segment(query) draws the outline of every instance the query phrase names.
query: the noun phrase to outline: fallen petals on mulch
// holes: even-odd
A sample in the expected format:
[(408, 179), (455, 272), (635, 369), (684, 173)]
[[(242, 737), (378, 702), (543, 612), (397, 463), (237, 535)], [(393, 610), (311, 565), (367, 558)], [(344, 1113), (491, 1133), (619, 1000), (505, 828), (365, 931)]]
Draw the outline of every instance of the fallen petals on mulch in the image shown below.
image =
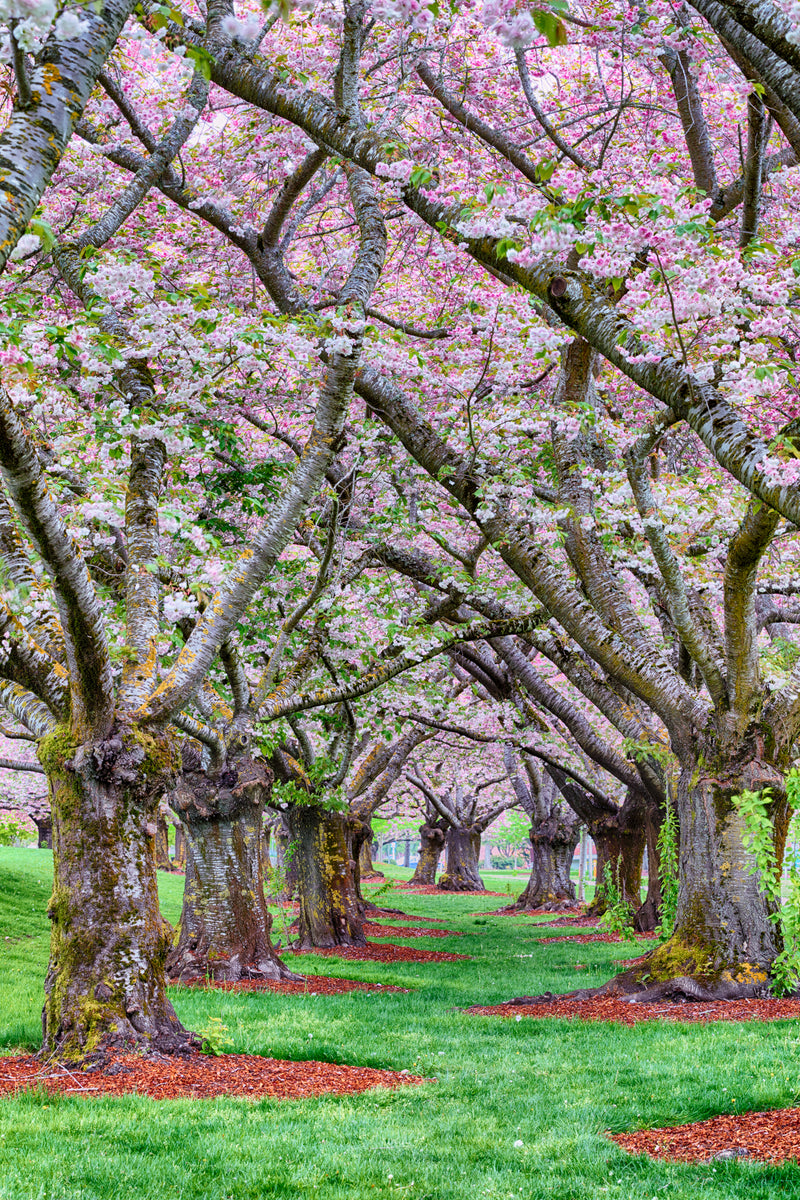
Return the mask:
[(800, 1108), (724, 1115), (680, 1126), (613, 1135), (611, 1139), (631, 1154), (645, 1153), (655, 1158), (687, 1162), (709, 1162), (739, 1159), (777, 1163), (800, 1159)]
[(331, 956), (364, 961), (393, 962), (409, 962), (454, 961), (468, 959), (472, 956), (453, 953), (418, 949), (414, 947), (404, 947), (389, 943), (372, 943), (365, 946), (341, 946), (328, 949), (314, 948), (310, 950), (289, 950), (284, 952), (285, 956), (311, 953), (326, 956)]
[(231, 1096), (253, 1098), (296, 1099), (328, 1093), (351, 1094), (378, 1087), (395, 1088), (402, 1085), (423, 1083), (422, 1077), (390, 1071), (317, 1062), (291, 1062), (250, 1055), (228, 1055), (210, 1056), (197, 1053), (186, 1058), (143, 1058), (131, 1055), (116, 1057), (110, 1065), (100, 1070), (69, 1070), (56, 1063), (42, 1064), (32, 1057), (5, 1057), (0, 1060), (0, 1094), (9, 1095), (24, 1089), (39, 1089), (88, 1098), (135, 1093), (157, 1099), (168, 1099), (185, 1096), (202, 1097)]
[(406, 938), (421, 937), (438, 937), (463, 936), (463, 932), (439, 929), (420, 928), (391, 925), (386, 925), (369, 922), (364, 925), (365, 934), (375, 937), (402, 937)]
[(800, 1019), (800, 1000), (775, 998), (681, 1003), (632, 1003), (616, 997), (603, 996), (589, 999), (549, 998), (526, 1004), (507, 1003), (493, 1006), (472, 1006), (465, 1011), (473, 1014), (512, 1017), (560, 1018), (615, 1022), (633, 1026), (641, 1021), (658, 1020), (682, 1023), (706, 1023), (720, 1021), (765, 1021), (791, 1019)]
[[(563, 934), (557, 936), (531, 939), (536, 943), (543, 944), (561, 943), (574, 944), (580, 944), (594, 942), (616, 943), (624, 940), (618, 932), (606, 932), (604, 933), (582, 934)], [(654, 932), (636, 933), (634, 940), (645, 939), (654, 940), (657, 936)], [(632, 939), (626, 938), (624, 941), (628, 942)]]
[(378, 983), (371, 983), (330, 976), (306, 975), (303, 982), (284, 980), (279, 981), (256, 979), (241, 980), (236, 982), (220, 981), (208, 981), (204, 978), (184, 981), (180, 986), (198, 987), (237, 992), (246, 991), (258, 992), (263, 991), (317, 995), (329, 995), (346, 993), (354, 991), (408, 993), (411, 989)]

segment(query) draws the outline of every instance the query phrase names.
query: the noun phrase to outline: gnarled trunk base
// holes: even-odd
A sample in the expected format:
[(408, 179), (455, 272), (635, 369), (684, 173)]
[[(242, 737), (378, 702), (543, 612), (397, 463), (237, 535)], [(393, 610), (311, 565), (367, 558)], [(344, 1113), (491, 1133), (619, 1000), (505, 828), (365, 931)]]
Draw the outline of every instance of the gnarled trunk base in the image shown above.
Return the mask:
[(410, 883), (416, 885), (434, 885), (440, 857), (445, 844), (445, 829), (442, 822), (424, 823), (420, 828), (420, 847), (418, 861)]
[(166, 994), (164, 966), (172, 935), (159, 910), (155, 857), (156, 818), (159, 798), (170, 784), (177, 757), (169, 738), (118, 724), (107, 739), (77, 747), (64, 726), (43, 740), (38, 751), (50, 783), (54, 840), (54, 885), (48, 911), (52, 924), (50, 961), (45, 987), (42, 1056), (78, 1064), (101, 1060), (111, 1051), (182, 1053), (198, 1044), (180, 1023)]
[(522, 909), (572, 907), (576, 902), (575, 889), (570, 876), (570, 872), (575, 849), (579, 839), (579, 824), (577, 819), (565, 821), (554, 815), (534, 826), (530, 830), (531, 854), (531, 874), (528, 884), (517, 900), (515, 907)]
[(447, 858), (446, 872), (440, 876), (438, 887), (444, 891), (458, 891), (481, 892), (486, 890), (479, 875), (478, 864), (478, 856), (480, 848), (480, 833), (464, 830), (459, 830), (451, 827), (446, 834)]
[(301, 949), (326, 948), (342, 945), (366, 945), (366, 940), (355, 885), (355, 862), (351, 856), (348, 832), (348, 816), (316, 806), (298, 806), (290, 808), (287, 815), (291, 845), (298, 875), (300, 905), (299, 928), (299, 945)]
[(597, 848), (596, 871), (596, 889), (594, 898), (587, 910), (590, 914), (600, 916), (605, 912), (607, 905), (605, 881), (608, 872), (621, 899), (631, 904), (636, 912), (640, 907), (643, 857), (646, 843), (646, 829), (642, 807), (626, 804), (618, 814), (610, 815), (590, 824), (590, 832)]
[(359, 881), (385, 879), (385, 874), (377, 869), (374, 864), (372, 856), (372, 833), (370, 828), (369, 835), (365, 837), (361, 845), (357, 859), (358, 867)]
[(215, 775), (196, 768), (188, 769), (184, 751), (185, 768), (178, 787), (169, 801), (184, 823), (187, 848), (186, 882), (178, 939), (167, 960), (167, 973), (174, 982), (205, 977), (221, 981), (260, 978), (272, 980), (299, 979), (279, 959), (270, 939), (271, 919), (264, 896), (263, 807), (270, 793), (271, 774), (265, 764), (241, 757)]

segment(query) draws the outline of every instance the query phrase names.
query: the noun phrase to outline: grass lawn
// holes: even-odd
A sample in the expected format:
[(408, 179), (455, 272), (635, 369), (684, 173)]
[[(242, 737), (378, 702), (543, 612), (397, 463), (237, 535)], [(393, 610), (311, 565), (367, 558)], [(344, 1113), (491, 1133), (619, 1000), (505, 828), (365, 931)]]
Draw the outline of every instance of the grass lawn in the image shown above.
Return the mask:
[[(614, 944), (536, 945), (531, 918), (474, 917), (474, 910), (502, 906), (502, 898), (417, 896), (397, 891), (380, 899), (414, 913), (441, 916), (467, 937), (406, 943), (470, 953), (472, 962), (380, 965), (308, 956), (301, 961), (309, 971), (413, 987), (411, 995), (354, 993), (328, 997), (176, 992), (175, 1001), (181, 1019), (196, 1030), (221, 1017), (235, 1050), (290, 1059), (313, 1059), (412, 1070), (437, 1079), (423, 1087), (293, 1102), (218, 1100), (153, 1101), (135, 1097), (86, 1100), (32, 1094), (0, 1101), (0, 1200), (254, 1200), (301, 1197), (346, 1200), (403, 1196), (426, 1200), (660, 1200), (800, 1198), (800, 1167), (768, 1167), (733, 1161), (696, 1166), (660, 1164), (626, 1156), (603, 1137), (603, 1131), (685, 1122), (720, 1113), (800, 1104), (800, 1028), (796, 1022), (678, 1026), (650, 1023), (631, 1028), (554, 1020), (510, 1020), (467, 1016), (457, 1010), (471, 1002), (492, 1003), (512, 996), (600, 983), (612, 973), (612, 960), (634, 952)], [(0, 848), (0, 1045), (5, 1053), (37, 1047), (48, 934), (45, 907), (50, 885), (50, 855), (44, 851)], [(165, 875), (161, 880), (163, 911), (174, 922), (179, 912), (183, 877)], [(502, 892), (511, 872), (487, 873), (486, 885)]]

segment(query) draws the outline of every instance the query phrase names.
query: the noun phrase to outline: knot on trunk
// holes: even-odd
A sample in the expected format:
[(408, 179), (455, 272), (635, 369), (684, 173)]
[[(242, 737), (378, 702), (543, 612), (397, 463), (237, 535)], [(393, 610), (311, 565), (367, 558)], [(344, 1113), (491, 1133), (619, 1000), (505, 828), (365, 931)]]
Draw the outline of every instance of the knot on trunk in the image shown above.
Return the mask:
[(168, 789), (174, 782), (177, 765), (174, 742), (169, 734), (157, 733), (118, 721), (114, 725), (108, 737), (87, 743), (76, 748), (70, 767), (77, 774), (88, 780), (107, 786), (133, 789), (145, 799), (151, 798), (154, 793)]
[(178, 816), (187, 821), (233, 820), (248, 810), (260, 809), (270, 799), (273, 773), (264, 761), (243, 757), (233, 762), (227, 762), (221, 770), (213, 774), (199, 768), (186, 770), (185, 763), (194, 761), (193, 757), (184, 755), (184, 768), (176, 788), (167, 796), (167, 801)]

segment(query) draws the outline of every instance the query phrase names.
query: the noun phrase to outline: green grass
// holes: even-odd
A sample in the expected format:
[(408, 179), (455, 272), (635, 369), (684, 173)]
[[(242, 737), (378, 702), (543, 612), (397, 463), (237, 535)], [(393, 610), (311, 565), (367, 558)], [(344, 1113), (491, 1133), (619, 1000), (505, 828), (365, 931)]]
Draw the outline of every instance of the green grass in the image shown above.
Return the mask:
[[(246, 1200), (312, 1198), (351, 1200), (393, 1196), (432, 1200), (663, 1200), (762, 1200), (800, 1196), (800, 1167), (771, 1168), (736, 1161), (694, 1166), (662, 1164), (625, 1156), (602, 1132), (696, 1120), (713, 1114), (800, 1104), (800, 1024), (683, 1026), (649, 1023), (633, 1028), (563, 1021), (474, 1018), (457, 1011), (465, 1004), (603, 982), (627, 948), (604, 944), (540, 946), (531, 939), (540, 932), (531, 918), (474, 917), (473, 910), (502, 906), (499, 898), (413, 896), (397, 891), (383, 902), (420, 914), (443, 916), (466, 937), (423, 944), (473, 954), (471, 962), (383, 965), (307, 957), (301, 960), (307, 970), (413, 987), (412, 995), (353, 993), (335, 998), (176, 991), (174, 998), (182, 1020), (195, 1028), (221, 1017), (237, 1050), (298, 1060), (307, 1058), (416, 1071), (438, 1079), (422, 1087), (295, 1102), (221, 1100), (156, 1102), (134, 1097), (85, 1100), (31, 1094), (0, 1102), (0, 1200)], [(1, 849), (0, 854), (0, 1036), (5, 1049), (38, 1044), (41, 989), (47, 955), (46, 903), (50, 866), (46, 851)], [(164, 875), (161, 881), (164, 913), (174, 921), (180, 906), (182, 878)]]

